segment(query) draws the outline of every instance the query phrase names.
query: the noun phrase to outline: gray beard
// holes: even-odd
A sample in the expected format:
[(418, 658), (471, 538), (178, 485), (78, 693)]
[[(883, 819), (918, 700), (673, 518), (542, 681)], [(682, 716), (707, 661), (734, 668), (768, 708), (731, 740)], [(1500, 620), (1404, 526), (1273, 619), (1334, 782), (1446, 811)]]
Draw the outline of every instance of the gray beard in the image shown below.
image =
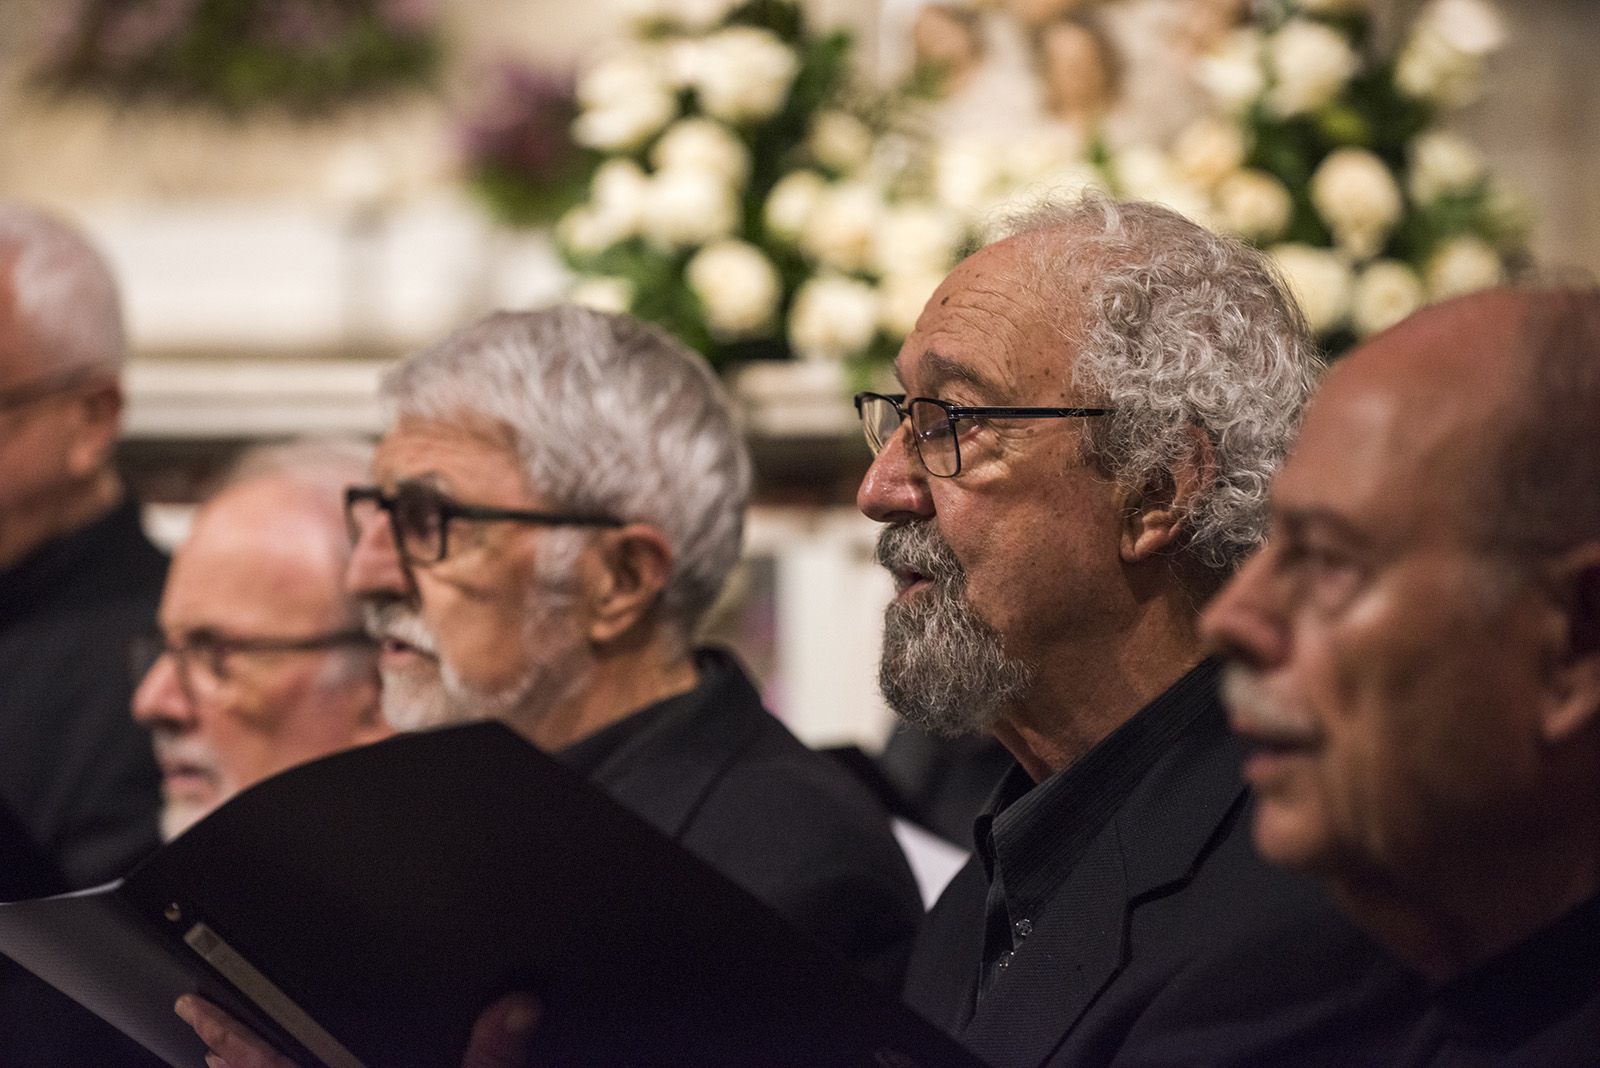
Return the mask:
[(879, 563), (889, 568), (914, 571), (931, 579), (931, 585), (906, 601), (894, 601), (886, 608), (879, 686), (888, 705), (909, 724), (949, 738), (990, 733), (1005, 709), (1019, 701), (1033, 685), (1032, 666), (1006, 656), (999, 634), (971, 608), (965, 597), (966, 573), (929, 520), (886, 526), (880, 534), (877, 552)]

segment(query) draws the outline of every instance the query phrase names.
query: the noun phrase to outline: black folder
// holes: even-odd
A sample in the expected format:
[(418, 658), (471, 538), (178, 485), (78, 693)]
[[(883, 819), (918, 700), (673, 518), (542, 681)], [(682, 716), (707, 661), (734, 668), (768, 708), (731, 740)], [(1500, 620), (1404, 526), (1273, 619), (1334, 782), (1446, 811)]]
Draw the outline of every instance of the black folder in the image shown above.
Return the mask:
[(485, 723), (408, 735), (303, 765), (245, 791), (113, 884), (80, 893), (0, 906), (0, 949), (180, 1068), (204, 1068), (202, 1047), (171, 1009), (181, 992), (199, 992), (234, 1013), (298, 1062), (341, 1068), (456, 1068), (474, 1019), (494, 998), (518, 988), (536, 991), (545, 1006), (534, 1062), (567, 1065), (979, 1066), (967, 1050), (591, 784), (497, 723)]

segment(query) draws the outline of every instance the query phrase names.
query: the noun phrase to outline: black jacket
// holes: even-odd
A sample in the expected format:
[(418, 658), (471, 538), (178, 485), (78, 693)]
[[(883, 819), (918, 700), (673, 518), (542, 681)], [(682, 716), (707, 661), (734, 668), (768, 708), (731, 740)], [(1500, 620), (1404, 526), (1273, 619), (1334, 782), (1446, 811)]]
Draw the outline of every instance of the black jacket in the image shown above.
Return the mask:
[(915, 881), (876, 798), (836, 762), (807, 748), (762, 706), (760, 697), (732, 657), (718, 651), (703, 651), (696, 657), (702, 683), (693, 691), (647, 708), (564, 751), (562, 757), (621, 802), (770, 906), (800, 929), (833, 947), (866, 974), (893, 989), (897, 988), (922, 910)]
[(1265, 865), (1251, 849), (1249, 801), (1240, 773), (1241, 746), (1229, 733), (1216, 697), (1214, 665), (1203, 665), (1169, 691), (1163, 714), (1189, 716), (1190, 722), (1122, 797), (1033, 922), (1033, 931), (975, 1006), (985, 922), (986, 874), (976, 857), (961, 871), (930, 914), (916, 945), (906, 987), (908, 1001), (999, 1068), (1041, 1065), (1293, 1065), (1385, 1063), (1388, 1048), (1376, 1035), (1395, 1036), (1394, 1019), (1415, 1012), (1415, 981), (1339, 915), (1314, 883)]

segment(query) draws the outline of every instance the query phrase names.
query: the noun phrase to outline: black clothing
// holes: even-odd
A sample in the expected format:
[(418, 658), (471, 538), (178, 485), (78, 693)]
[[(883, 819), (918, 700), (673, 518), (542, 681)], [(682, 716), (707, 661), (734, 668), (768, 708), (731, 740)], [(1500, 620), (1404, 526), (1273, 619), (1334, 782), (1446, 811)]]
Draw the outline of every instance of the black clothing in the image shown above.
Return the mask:
[(149, 736), (130, 716), (132, 689), (125, 656), (128, 638), (154, 624), (167, 562), (140, 529), (137, 507), (129, 501), (84, 528), (52, 541), (0, 575), (0, 795), (75, 889), (115, 878), (159, 844), (160, 781)]
[(1529, 1068), (1591, 1068), (1600, 1063), (1600, 897), (1594, 897), (1539, 934), (1466, 975), (1436, 990), (1401, 1063), (1409, 1068), (1483, 1068), (1487, 1066), (1525, 1066)]
[(733, 659), (723, 652), (701, 651), (696, 658), (701, 681), (694, 690), (641, 710), (557, 754), (653, 825), (775, 909), (797, 927), (832, 946), (866, 974), (893, 989), (898, 985), (922, 909), (916, 884), (882, 810), (870, 792), (833, 761), (808, 749), (762, 706), (759, 695)]
[(965, 849), (970, 844), (973, 822), (1013, 762), (1009, 753), (993, 736), (946, 739), (901, 722), (894, 730), (877, 764), (911, 807), (912, 820)]
[(928, 917), (916, 942), (906, 984), (907, 1000), (999, 1068), (1026, 1065), (1295, 1065), (1383, 1063), (1395, 1050), (1376, 1036), (1394, 1037), (1416, 1007), (1416, 981), (1338, 915), (1316, 884), (1265, 865), (1250, 847), (1248, 798), (1239, 772), (1243, 746), (1230, 735), (1216, 697), (1217, 665), (1208, 661), (1189, 673), (1072, 767), (1031, 790), (1020, 768), (1008, 774), (977, 827), (979, 852), (957, 876)]
[[(125, 503), (92, 524), (47, 544), (0, 575), (0, 804), (16, 815), (1, 828), (0, 855), (19, 865), (0, 877), (9, 898), (32, 897), (92, 885), (120, 875), (158, 844), (159, 778), (148, 734), (130, 719), (131, 688), (125, 652), (129, 637), (154, 623), (167, 561), (142, 533), (135, 504)], [(162, 1063), (102, 1021), (11, 962), (0, 957), (0, 1064), (10, 1068), (147, 1068)]]

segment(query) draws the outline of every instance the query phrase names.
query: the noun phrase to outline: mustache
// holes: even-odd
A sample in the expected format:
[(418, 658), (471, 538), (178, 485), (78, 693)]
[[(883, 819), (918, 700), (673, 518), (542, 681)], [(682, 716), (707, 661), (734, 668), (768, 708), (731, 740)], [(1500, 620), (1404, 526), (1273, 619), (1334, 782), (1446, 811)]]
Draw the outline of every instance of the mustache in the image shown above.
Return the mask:
[(1229, 713), (1230, 726), (1236, 731), (1286, 740), (1308, 740), (1318, 733), (1315, 721), (1304, 711), (1290, 707), (1270, 694), (1255, 673), (1237, 663), (1224, 668), (1220, 689), (1222, 701)]
[(202, 769), (213, 776), (219, 773), (218, 758), (210, 745), (191, 736), (178, 735), (169, 730), (155, 729), (152, 734), (153, 749), (158, 762), (164, 764), (175, 764)]
[(885, 526), (879, 533), (875, 554), (879, 564), (892, 572), (917, 574), (927, 578), (940, 587), (958, 589), (964, 584), (967, 575), (948, 544), (928, 519)]
[(426, 655), (437, 656), (437, 641), (432, 632), (416, 612), (402, 604), (391, 602), (378, 604), (369, 603), (362, 606), (364, 626), (370, 636), (379, 641), (394, 640), (412, 647)]

